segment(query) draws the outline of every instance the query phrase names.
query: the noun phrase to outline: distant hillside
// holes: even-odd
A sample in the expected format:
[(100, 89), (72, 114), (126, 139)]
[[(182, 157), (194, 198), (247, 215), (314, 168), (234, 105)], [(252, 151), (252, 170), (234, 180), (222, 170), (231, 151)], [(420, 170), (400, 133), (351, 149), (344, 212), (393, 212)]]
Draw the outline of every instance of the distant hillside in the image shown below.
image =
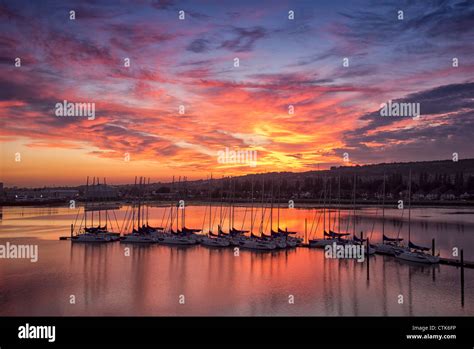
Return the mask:
[[(297, 173), (289, 172), (277, 172), (261, 174), (251, 174), (230, 178), (219, 178), (212, 181), (213, 198), (226, 197), (234, 191), (236, 199), (249, 199), (253, 182), (254, 190), (254, 195), (260, 195), (263, 184), (265, 188), (265, 193), (269, 196), (273, 187), (274, 196), (280, 191), (281, 197), (313, 200), (317, 200), (323, 196), (325, 185), (327, 191), (331, 190), (333, 199), (339, 196), (339, 180), (342, 200), (349, 200), (352, 196), (354, 174), (357, 179), (357, 198), (379, 200), (383, 189), (383, 175), (386, 175), (386, 191), (387, 199), (394, 199), (406, 196), (409, 172), (412, 173), (412, 196), (415, 201), (464, 200), (474, 200), (474, 159), (464, 159), (456, 162), (450, 161), (435, 161), (400, 163), (387, 163), (359, 166), (348, 166), (334, 167), (329, 170), (301, 172)], [(209, 180), (186, 181), (182, 180), (178, 183), (153, 183), (149, 189), (159, 196), (166, 197), (181, 197), (206, 199), (209, 195)], [(127, 187), (132, 190), (131, 186)]]
[[(252, 183), (254, 188), (254, 197), (261, 197), (263, 185), (265, 196), (270, 197), (273, 188), (273, 197), (279, 196), (287, 200), (292, 198), (311, 201), (320, 200), (326, 190), (334, 200), (339, 197), (339, 186), (341, 199), (346, 201), (352, 199), (354, 175), (357, 179), (356, 186), (357, 199), (376, 201), (380, 199), (383, 187), (383, 175), (386, 175), (386, 196), (388, 200), (406, 197), (410, 169), (412, 176), (412, 197), (414, 201), (474, 202), (474, 159), (464, 159), (456, 162), (450, 160), (401, 163), (387, 163), (359, 166), (348, 166), (334, 167), (329, 170), (301, 172), (277, 172), (261, 174), (251, 174), (230, 178), (229, 177), (213, 179), (211, 185), (213, 198), (228, 198), (232, 193), (236, 200), (248, 200), (251, 196)], [(140, 190), (134, 185), (101, 186), (89, 187), (89, 198), (132, 199), (139, 195), (151, 199), (165, 199), (173, 200), (180, 198), (205, 200), (209, 198), (209, 180), (188, 181), (181, 179), (172, 183), (153, 183), (143, 186)], [(20, 193), (25, 198), (25, 191), (32, 192), (37, 196), (53, 195), (57, 191), (63, 192), (67, 189), (77, 189), (79, 199), (85, 199), (86, 186), (73, 187), (75, 188), (33, 189), (5, 189), (10, 202)]]

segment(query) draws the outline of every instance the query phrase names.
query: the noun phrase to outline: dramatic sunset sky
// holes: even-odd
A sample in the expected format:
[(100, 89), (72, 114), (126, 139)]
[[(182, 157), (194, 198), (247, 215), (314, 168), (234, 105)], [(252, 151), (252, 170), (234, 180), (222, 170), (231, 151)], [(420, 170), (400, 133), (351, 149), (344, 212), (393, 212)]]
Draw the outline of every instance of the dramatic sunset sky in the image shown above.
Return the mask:
[[(474, 1), (468, 1), (371, 1), (236, 1), (36, 1), (0, 0), (0, 60), (1, 180), (8, 186), (34, 186), (84, 183), (86, 176), (108, 177), (109, 183), (128, 183), (137, 175), (167, 182), (174, 175), (193, 179), (204, 178), (212, 172), (214, 176), (273, 171), (304, 171), (344, 164), (343, 153), (349, 153), (350, 165), (395, 161), (450, 159), (454, 151), (462, 158), (474, 158)], [(421, 104), (421, 117), (418, 121), (408, 117), (380, 117), (379, 106), (389, 100), (409, 101)], [(63, 101), (96, 103), (96, 120), (77, 117), (57, 117), (54, 112), (55, 104)], [(257, 166), (218, 164), (217, 151), (226, 149), (257, 149)], [(69, 10), (76, 11), (76, 20), (69, 20)], [(178, 114), (179, 105), (185, 105), (185, 115)], [(289, 10), (294, 10), (295, 20), (288, 20)], [(179, 10), (185, 11), (185, 21), (178, 18)], [(131, 67), (124, 67), (124, 58), (130, 58)], [(296, 108), (293, 116), (288, 113), (289, 104)], [(404, 11), (404, 20), (398, 20), (398, 10)], [(343, 67), (343, 57), (349, 58), (349, 67)], [(234, 67), (234, 58), (240, 58), (240, 67)], [(15, 67), (16, 57), (21, 58), (21, 67)], [(453, 68), (453, 58), (458, 58), (459, 66)], [(130, 153), (130, 161), (124, 161), (124, 153)], [(15, 161), (15, 153), (20, 153), (21, 161)]]

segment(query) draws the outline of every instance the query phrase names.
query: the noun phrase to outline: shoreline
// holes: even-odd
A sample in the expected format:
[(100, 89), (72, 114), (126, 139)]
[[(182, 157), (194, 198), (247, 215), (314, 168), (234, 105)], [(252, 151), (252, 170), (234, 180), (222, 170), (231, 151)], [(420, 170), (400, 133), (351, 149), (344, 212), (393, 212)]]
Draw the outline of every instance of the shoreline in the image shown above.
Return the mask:
[[(474, 201), (411, 201), (412, 208), (422, 207), (429, 208), (451, 208), (455, 207), (466, 208), (470, 207), (474, 208)], [(60, 207), (69, 206), (69, 201), (57, 201), (48, 203), (30, 202), (20, 202), (0, 203), (0, 209), (4, 207), (46, 207)], [(317, 200), (291, 199), (294, 203), (294, 209), (328, 208), (338, 208), (337, 198), (330, 204), (324, 204)], [(114, 200), (110, 201), (95, 201), (87, 203), (92, 206), (103, 204), (112, 205), (133, 205), (132, 200)], [(356, 202), (356, 209), (371, 207), (377, 207), (382, 208), (380, 201), (366, 200), (360, 200)], [(170, 206), (173, 201), (167, 200), (143, 200), (142, 203), (151, 207)], [(193, 200), (187, 199), (187, 206), (194, 206), (209, 205), (209, 200)], [(233, 202), (233, 206), (242, 206), (251, 205), (253, 201), (247, 200), (237, 200)], [(353, 204), (350, 200), (341, 201), (341, 209), (353, 209)], [(388, 209), (398, 206), (398, 200), (385, 201), (385, 208)], [(221, 206), (221, 200), (211, 200), (213, 206)], [(86, 202), (77, 200), (77, 207), (85, 206)], [(288, 204), (288, 201), (280, 201), (280, 207), (284, 209), (284, 204)], [(229, 202), (223, 201), (222, 204), (225, 207), (229, 205)], [(260, 202), (254, 201), (254, 205), (261, 205)], [(270, 206), (271, 202), (266, 202), (264, 206)], [(278, 201), (274, 200), (273, 204), (278, 206)]]

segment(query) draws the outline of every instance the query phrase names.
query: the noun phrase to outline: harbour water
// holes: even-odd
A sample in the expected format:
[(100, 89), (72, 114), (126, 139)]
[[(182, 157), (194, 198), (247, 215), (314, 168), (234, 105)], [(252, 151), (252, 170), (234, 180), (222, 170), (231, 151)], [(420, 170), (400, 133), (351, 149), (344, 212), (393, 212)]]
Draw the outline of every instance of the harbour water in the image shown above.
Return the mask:
[[(267, 252), (256, 252), (241, 250), (237, 255), (232, 248), (220, 249), (201, 246), (178, 247), (157, 245), (141, 246), (116, 243), (104, 244), (73, 244), (69, 241), (59, 241), (59, 237), (69, 235), (70, 223), (76, 221), (80, 225), (81, 215), (78, 211), (63, 207), (3, 207), (3, 218), (0, 222), (0, 243), (37, 244), (39, 251), (38, 263), (17, 259), (0, 259), (0, 315), (8, 316), (19, 315), (132, 315), (180, 316), (187, 315), (248, 315), (252, 316), (275, 315), (330, 316), (378, 315), (389, 316), (409, 315), (418, 316), (474, 315), (474, 269), (465, 269), (464, 305), (461, 304), (460, 268), (445, 265), (425, 266), (401, 262), (392, 257), (377, 255), (370, 258), (370, 277), (368, 281), (366, 264), (350, 260), (324, 259), (324, 250), (300, 248)], [(474, 213), (472, 208), (413, 208), (411, 232), (413, 242), (431, 247), (431, 239), (436, 238), (436, 248), (443, 257), (452, 257), (453, 248), (464, 249), (465, 260), (474, 260)], [(318, 221), (318, 209), (280, 209), (280, 226), (304, 235), (304, 219), (308, 222), (308, 231), (318, 225), (316, 237), (321, 237), (322, 218)], [(373, 243), (381, 240), (380, 209), (368, 207), (357, 211), (356, 232), (363, 230)], [(407, 231), (406, 216), (396, 210), (386, 210), (385, 234), (406, 238)], [(208, 229), (205, 207), (197, 205), (186, 208), (186, 227)], [(235, 228), (248, 228), (250, 211), (248, 207), (236, 207)], [(149, 207), (149, 225), (160, 226), (163, 221), (164, 207)], [(108, 214), (108, 224), (120, 225), (129, 207), (125, 206)], [(352, 232), (351, 222), (347, 220), (352, 211), (341, 211), (341, 230)], [(213, 211), (215, 229), (219, 221), (219, 207)], [(333, 211), (331, 223), (338, 227), (337, 211)], [(94, 214), (94, 224), (98, 224), (98, 213)], [(277, 218), (275, 211), (274, 218), (275, 230)], [(105, 223), (102, 212), (101, 225)]]

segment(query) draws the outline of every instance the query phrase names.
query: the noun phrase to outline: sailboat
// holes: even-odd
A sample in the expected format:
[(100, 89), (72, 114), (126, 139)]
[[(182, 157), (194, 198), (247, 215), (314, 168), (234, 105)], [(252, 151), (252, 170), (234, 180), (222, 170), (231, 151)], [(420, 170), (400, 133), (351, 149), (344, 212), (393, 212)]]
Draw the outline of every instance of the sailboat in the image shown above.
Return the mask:
[(271, 191), (271, 199), (270, 218), (269, 216), (270, 222), (270, 235), (266, 235), (262, 233), (262, 237), (264, 237), (266, 241), (270, 241), (274, 242), (279, 249), (283, 249), (287, 248), (288, 244), (287, 245), (286, 235), (280, 235), (280, 233), (273, 230), (273, 218), (274, 196), (274, 182), (272, 178)]
[[(131, 221), (132, 225), (132, 229), (131, 233), (124, 235), (121, 240), (121, 243), (154, 243), (158, 242), (158, 235), (159, 231), (150, 227), (147, 220), (146, 226), (143, 219), (144, 211), (143, 213), (144, 206), (141, 201), (142, 191), (142, 180), (144, 182), (144, 178), (140, 177), (139, 184), (137, 190), (137, 220), (136, 224), (137, 228), (135, 230), (135, 205), (132, 206)], [(137, 183), (135, 178), (135, 188)]]
[[(355, 245), (362, 245), (366, 248), (367, 248), (365, 243), (367, 240), (367, 238), (362, 238), (356, 237), (358, 236), (354, 234), (352, 240), (347, 240), (343, 242), (345, 243)], [(370, 244), (365, 252), (368, 255), (374, 255), (376, 252), (375, 246), (371, 244)], [(361, 234), (362, 236), (362, 231)]]
[(360, 245), (368, 249), (364, 252), (368, 255), (374, 255), (376, 251), (374, 247), (370, 244), (367, 248), (366, 244), (363, 244), (368, 240), (363, 238), (363, 234), (362, 230), (360, 233), (361, 237), (360, 238), (356, 235), (355, 230), (356, 232), (356, 181), (356, 176), (354, 173), (354, 180), (353, 178), (354, 183), (353, 188), (353, 230), (352, 239), (346, 240), (342, 240), (341, 238), (341, 243), (345, 244)]
[(367, 238), (364, 239), (362, 230), (360, 233), (360, 238), (356, 235), (355, 230), (356, 232), (356, 224), (357, 220), (356, 215), (356, 187), (357, 179), (355, 173), (354, 174), (354, 183), (353, 202), (352, 225), (352, 239), (348, 240), (344, 240), (344, 243), (355, 245), (360, 245), (365, 247), (368, 249), (364, 252), (369, 256), (375, 254), (375, 248), (371, 245), (370, 244), (367, 248), (365, 243), (367, 240)]
[(227, 237), (221, 236), (218, 234), (214, 234), (210, 231), (208, 235), (203, 237), (200, 242), (202, 245), (212, 247), (229, 247), (230, 245), (230, 241)]
[[(98, 243), (105, 242), (112, 242), (120, 240), (120, 233), (110, 232), (107, 227), (108, 223), (108, 213), (106, 209), (106, 221), (104, 226), (101, 226), (100, 213), (101, 206), (99, 209), (99, 222), (98, 226), (94, 226), (94, 208), (90, 208), (91, 214), (91, 226), (87, 227), (87, 213), (89, 210), (87, 205), (89, 197), (88, 193), (89, 185), (89, 177), (87, 177), (86, 188), (86, 202), (84, 206), (84, 227), (82, 231), (80, 227), (77, 235), (71, 237), (72, 242)], [(92, 184), (95, 185), (95, 176)], [(97, 185), (99, 185), (99, 178), (97, 181)], [(104, 180), (104, 186), (105, 184), (105, 178)]]
[[(346, 236), (351, 235), (348, 233), (338, 233), (331, 230), (330, 221), (330, 207), (327, 211), (326, 206), (327, 195), (329, 191), (329, 204), (331, 200), (330, 187), (328, 191), (327, 184), (327, 180), (325, 180), (323, 189), (324, 197), (322, 213), (323, 219), (323, 239), (309, 239), (309, 247), (318, 248), (323, 248), (328, 245), (332, 245), (334, 243), (343, 243)], [(329, 220), (328, 228), (329, 232), (326, 231), (326, 212), (328, 211)], [(318, 222), (319, 223), (319, 217)]]
[(301, 238), (298, 238), (290, 235), (296, 235), (297, 233), (298, 232), (288, 231), (288, 227), (284, 230), (278, 227), (276, 232), (272, 230), (272, 236), (277, 239), (281, 239), (286, 242), (286, 244), (288, 248), (292, 248), (297, 246), (301, 243), (303, 242)]
[(221, 234), (214, 234), (212, 231), (212, 188), (211, 184), (212, 180), (212, 174), (209, 180), (209, 227), (208, 234), (201, 239), (200, 242), (202, 245), (210, 247), (226, 247), (230, 246), (230, 239), (226, 237)]
[(405, 248), (401, 243), (403, 240), (403, 238), (392, 238), (388, 237), (384, 234), (383, 233), (382, 240), (384, 242), (380, 243), (374, 244), (376, 251), (376, 253), (390, 255), (394, 256), (398, 253), (402, 252)]
[(416, 245), (410, 242), (409, 243), (408, 249), (399, 252), (394, 256), (398, 259), (407, 261), (420, 263), (427, 264), (437, 264), (440, 260), (438, 256), (431, 255), (425, 252), (430, 250), (430, 248)]
[[(158, 235), (157, 240), (160, 244), (181, 245), (194, 245), (198, 243), (199, 239), (195, 233), (202, 231), (199, 229), (189, 229), (185, 227), (185, 206), (180, 206), (179, 201), (175, 204), (172, 199), (170, 207), (169, 221), (169, 225), (166, 231)], [(179, 231), (179, 212), (180, 208), (182, 211), (182, 227)], [(176, 232), (173, 228), (174, 223), (175, 219), (174, 215), (174, 211), (176, 211)], [(174, 176), (173, 178), (172, 191), (174, 190)], [(174, 206), (176, 206), (176, 210), (174, 210)]]
[(284, 241), (287, 247), (291, 248), (295, 247), (299, 244), (302, 243), (302, 239), (297, 238), (290, 235), (296, 235), (298, 232), (288, 231), (288, 227), (284, 230), (280, 228), (280, 212), (281, 190), (281, 180), (278, 186), (278, 192), (277, 215), (277, 230), (275, 231), (271, 228), (271, 235), (274, 239)]
[[(232, 182), (230, 177), (229, 180), (229, 192), (226, 196), (228, 201), (228, 206), (224, 207), (224, 176), (222, 180), (220, 209), (219, 220), (217, 228), (217, 235), (209, 228), (208, 238), (218, 238), (211, 241), (206, 241), (205, 244), (218, 245), (223, 245), (223, 247), (230, 246), (239, 246), (239, 240), (247, 238), (243, 235), (248, 231), (233, 228), (234, 216), (234, 212), (232, 202)], [(228, 219), (229, 223), (229, 230), (227, 234), (224, 230), (223, 227), (224, 220), (228, 213), (229, 217)]]
[(328, 245), (332, 245), (334, 243), (344, 243), (344, 237), (350, 235), (349, 233), (337, 233), (332, 231), (328, 232), (324, 231), (324, 239), (313, 239), (309, 240), (309, 245), (310, 247), (323, 248)]
[(396, 238), (392, 238), (385, 235), (385, 207), (386, 185), (386, 177), (384, 173), (383, 180), (382, 215), (382, 243), (378, 243), (374, 244), (375, 249), (376, 253), (390, 255), (394, 256), (398, 253), (401, 253), (405, 248), (401, 243), (404, 239), (397, 236)]
[(241, 248), (255, 250), (267, 250), (265, 251), (273, 250), (277, 248), (277, 244), (266, 236), (263, 232), (264, 212), (264, 179), (262, 176), (262, 208), (261, 217), (260, 232), (260, 236), (253, 234), (253, 226), (254, 222), (253, 209), (253, 180), (252, 183), (251, 197), (252, 195), (251, 204), (251, 218), (250, 237), (242, 237), (237, 240), (238, 244)]
[[(186, 237), (191, 240), (195, 240), (197, 244), (201, 241), (202, 237), (200, 233), (203, 229), (191, 228), (186, 227), (186, 205), (181, 205), (180, 201), (177, 200), (176, 224), (177, 228), (177, 234), (182, 237)], [(179, 224), (179, 218), (178, 209), (181, 210), (181, 229), (178, 228)], [(181, 176), (178, 182), (178, 195), (179, 193), (179, 185), (181, 182)], [(187, 178), (185, 176), (183, 179), (183, 186)], [(187, 200), (186, 194), (186, 190), (183, 197)]]
[(408, 248), (396, 253), (395, 257), (401, 260), (425, 264), (434, 264), (439, 263), (439, 256), (429, 255), (431, 254), (425, 253), (430, 250), (430, 248), (417, 245), (411, 242), (411, 169), (409, 175), (409, 200), (408, 202), (409, 206), (408, 229)]
[[(243, 224), (241, 229), (237, 229), (234, 227), (235, 219), (235, 179), (233, 182), (231, 178), (229, 178), (229, 184), (228, 207), (227, 205), (228, 213), (228, 235), (224, 232), (222, 227), (224, 216), (222, 216), (220, 223), (218, 226), (218, 235), (227, 237), (230, 241), (230, 246), (240, 246), (241, 242), (246, 240), (249, 238), (244, 235), (250, 231), (246, 230), (243, 230)], [(232, 189), (232, 182), (234, 184)]]
[[(140, 229), (141, 229), (146, 232), (151, 233), (155, 233), (155, 234), (164, 232), (164, 228), (162, 227), (156, 227), (150, 226), (149, 221), (149, 204), (146, 204), (146, 223), (142, 225)], [(150, 187), (150, 178), (148, 178), (148, 187)]]
[(240, 247), (242, 248), (254, 250), (275, 250), (277, 247), (276, 243), (272, 241), (253, 234), (251, 234), (250, 238), (247, 239), (240, 242)]

